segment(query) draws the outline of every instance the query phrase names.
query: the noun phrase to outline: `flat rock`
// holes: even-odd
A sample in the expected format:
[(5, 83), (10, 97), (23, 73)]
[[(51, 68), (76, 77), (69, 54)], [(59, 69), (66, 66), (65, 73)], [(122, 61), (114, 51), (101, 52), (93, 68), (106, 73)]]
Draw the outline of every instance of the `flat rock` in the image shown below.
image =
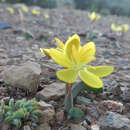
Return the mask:
[(88, 116), (98, 119), (99, 117), (99, 112), (95, 106), (89, 106), (86, 108), (87, 112), (87, 116)]
[(103, 112), (110, 111), (121, 113), (123, 110), (123, 104), (120, 102), (115, 101), (111, 100), (105, 100), (100, 102), (98, 107), (99, 111), (99, 112)]
[(52, 108), (53, 110), (54, 107), (52, 105), (47, 103), (43, 101), (39, 101), (38, 104), (39, 108), (42, 110), (49, 109), (47, 108)]
[(42, 123), (44, 124), (39, 125), (37, 129), (38, 130), (51, 130), (51, 128), (48, 123)]
[(124, 108), (123, 113), (124, 114), (130, 119), (130, 103), (126, 103)]
[(25, 125), (24, 128), (24, 130), (31, 130), (31, 129), (29, 125)]
[(56, 113), (56, 120), (60, 122), (62, 122), (64, 119), (65, 114), (64, 116), (64, 110), (60, 110), (60, 111)]
[(123, 91), (122, 97), (123, 101), (128, 102), (130, 102), (130, 88), (125, 88)]
[(62, 96), (64, 96), (65, 92), (65, 84), (61, 83), (51, 83), (53, 84), (48, 85), (41, 91), (37, 93), (36, 97), (41, 100), (47, 101), (53, 99), (54, 100), (60, 98)]
[(47, 109), (43, 111), (42, 110), (41, 116), (43, 120), (41, 120), (41, 121), (49, 123), (49, 122), (54, 120), (55, 112), (55, 111), (56, 110), (49, 108)]
[(91, 130), (99, 130), (99, 125), (95, 124), (91, 126)]
[(55, 111), (54, 107), (50, 104), (47, 103), (43, 101), (39, 101), (38, 104), (38, 106), (41, 111), (41, 119), (40, 120), (41, 124), (47, 122), (45, 123), (49, 123), (49, 122), (54, 120), (55, 112)]
[(126, 117), (122, 115), (112, 112), (106, 112), (102, 121), (100, 125), (100, 130), (130, 130), (130, 119), (129, 119)]
[(16, 88), (20, 88), (24, 90), (28, 90), (28, 91), (33, 93), (36, 92), (39, 82), (40, 75), (41, 71), (40, 65), (34, 62), (27, 62), (23, 64), (22, 64), (19, 66), (12, 66), (8, 68), (5, 69), (2, 74), (2, 77), (5, 83), (11, 86)]
[(71, 130), (86, 130), (86, 128), (81, 125), (83, 124), (71, 124)]

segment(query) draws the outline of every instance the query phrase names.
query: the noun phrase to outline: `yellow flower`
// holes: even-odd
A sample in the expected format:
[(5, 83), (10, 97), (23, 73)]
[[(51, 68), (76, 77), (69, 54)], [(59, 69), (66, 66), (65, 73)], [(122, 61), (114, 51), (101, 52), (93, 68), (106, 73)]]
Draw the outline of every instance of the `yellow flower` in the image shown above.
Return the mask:
[(36, 16), (40, 15), (40, 11), (39, 10), (34, 8), (32, 11), (32, 14)]
[(47, 19), (47, 20), (51, 17), (47, 14), (48, 13), (44, 14), (45, 19)]
[[(56, 37), (56, 39), (55, 39), (58, 45), (56, 49), (60, 51), (63, 51), (64, 49), (64, 44), (60, 39)], [(41, 51), (43, 55), (50, 56), (49, 52), (50, 54), (50, 49), (40, 48), (40, 52)]]
[(7, 8), (7, 9), (10, 14), (13, 15), (15, 11), (14, 12), (14, 8), (10, 7)]
[(60, 50), (51, 48), (49, 51), (49, 54), (52, 59), (58, 64), (59, 64), (65, 68), (66, 69), (59, 70), (57, 73), (57, 77), (61, 80), (67, 83), (74, 83), (78, 77), (79, 76), (82, 81), (88, 85), (93, 88), (101, 88), (103, 87), (103, 83), (101, 79), (99, 78), (101, 78), (108, 75), (112, 73), (114, 68), (111, 66), (96, 66), (98, 67), (88, 65), (90, 62), (95, 60), (95, 57), (96, 47), (94, 42), (90, 42), (86, 44), (83, 46), (80, 45), (80, 37), (76, 34), (75, 34), (67, 40), (62, 51)]
[(41, 53), (45, 56), (50, 56), (49, 52), (50, 50), (51, 49), (40, 48)]
[(129, 28), (130, 27), (126, 24), (122, 24), (122, 32), (125, 32), (123, 33), (128, 32)]
[(93, 12), (90, 14), (89, 12), (88, 17), (89, 17), (91, 21), (97, 21), (102, 17), (100, 15), (95, 12)]
[(128, 31), (129, 27), (127, 24), (118, 25), (114, 23), (112, 23), (111, 26), (111, 30), (114, 32), (120, 32), (124, 33)]
[(112, 23), (111, 26), (111, 30), (114, 32), (121, 32), (122, 28), (122, 27), (114, 23)]
[(24, 4), (19, 7), (21, 8), (23, 12), (28, 13), (29, 12), (29, 8), (25, 5)]

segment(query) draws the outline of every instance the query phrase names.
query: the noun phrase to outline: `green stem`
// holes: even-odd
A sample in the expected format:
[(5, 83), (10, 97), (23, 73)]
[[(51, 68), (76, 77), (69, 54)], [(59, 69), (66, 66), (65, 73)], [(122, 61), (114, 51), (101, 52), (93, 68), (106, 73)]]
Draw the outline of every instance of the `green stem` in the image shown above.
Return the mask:
[(66, 88), (65, 99), (64, 103), (65, 111), (68, 112), (69, 112), (69, 111), (73, 106), (73, 102), (72, 89), (72, 84), (66, 84)]

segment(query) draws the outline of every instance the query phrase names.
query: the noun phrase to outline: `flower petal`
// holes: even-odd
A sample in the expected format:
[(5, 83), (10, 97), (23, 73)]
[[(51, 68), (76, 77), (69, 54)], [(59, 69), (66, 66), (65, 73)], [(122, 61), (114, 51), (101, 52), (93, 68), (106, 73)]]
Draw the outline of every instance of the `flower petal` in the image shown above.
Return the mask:
[(56, 37), (56, 39), (55, 37), (57, 44), (58, 42), (58, 48), (63, 49), (64, 49), (64, 44), (60, 39)]
[(80, 64), (87, 64), (93, 61), (95, 61), (96, 58), (93, 56), (87, 56), (89, 57), (84, 57), (80, 58)]
[(83, 64), (87, 64), (92, 61), (95, 60), (95, 56), (94, 58), (96, 51), (96, 47), (94, 42), (90, 42), (86, 44), (82, 47), (80, 49), (79, 58), (80, 56), (79, 60), (80, 58), (80, 63)]
[(74, 83), (76, 80), (78, 76), (78, 72), (72, 69), (65, 69), (58, 71), (56, 74), (59, 79), (67, 83)]
[(87, 56), (91, 56), (89, 55), (94, 56), (96, 52), (96, 47), (94, 42), (89, 42), (85, 44), (80, 50), (80, 57), (85, 56), (83, 55)]
[[(74, 54), (77, 53), (78, 53), (80, 46), (80, 37), (76, 34), (74, 35), (68, 39), (65, 45), (65, 53), (68, 57), (70, 60), (75, 60)], [(76, 52), (73, 52), (74, 51)]]
[(91, 87), (94, 88), (102, 88), (103, 87), (103, 83), (99, 77), (90, 72), (86, 69), (82, 70), (80, 70), (79, 75), (81, 79), (82, 80), (84, 80), (82, 81)]
[(114, 68), (115, 67), (109, 66), (99, 66), (95, 67), (91, 66), (88, 66), (88, 71), (89, 71), (94, 74), (98, 76), (99, 77), (104, 77), (111, 74), (113, 72)]
[(63, 52), (56, 49), (50, 49), (49, 53), (52, 59), (58, 64), (59, 64), (64, 67), (71, 67), (72, 65), (68, 58), (67, 58)]
[(43, 55), (50, 56), (49, 51), (50, 53), (50, 49), (40, 48), (40, 52), (41, 51)]

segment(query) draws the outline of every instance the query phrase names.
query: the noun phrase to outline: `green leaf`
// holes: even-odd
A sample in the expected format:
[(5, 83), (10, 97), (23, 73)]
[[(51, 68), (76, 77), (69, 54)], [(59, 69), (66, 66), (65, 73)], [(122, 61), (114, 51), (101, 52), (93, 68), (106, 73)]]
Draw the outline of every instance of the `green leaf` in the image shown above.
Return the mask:
[(20, 108), (22, 109), (17, 110), (14, 114), (14, 118), (19, 119), (24, 118), (26, 116), (24, 110), (25, 109)]
[(34, 106), (29, 106), (25, 108), (28, 110), (26, 111), (31, 112), (33, 111), (37, 108)]
[(33, 110), (37, 109), (37, 103), (34, 99), (29, 101), (25, 104), (25, 106), (29, 112), (33, 111)]
[(38, 116), (40, 116), (41, 112), (40, 110), (36, 110), (31, 113), (32, 114)]
[(83, 115), (84, 117), (84, 112), (78, 108), (72, 107), (74, 108), (71, 108), (68, 114), (70, 118), (77, 119), (78, 120), (82, 119)]
[(14, 99), (10, 99), (9, 104), (9, 106), (13, 111), (15, 107)]
[(21, 100), (17, 100), (15, 104), (16, 109), (20, 109), (18, 108), (24, 107), (24, 105), (26, 101), (27, 100), (23, 99)]
[(92, 88), (85, 84), (85, 83), (81, 81), (73, 85), (72, 90), (72, 94), (74, 99), (77, 97), (80, 92), (84, 91), (98, 93), (102, 93), (103, 91), (103, 90), (101, 87), (100, 89)]
[(3, 114), (4, 113), (0, 112), (0, 123), (3, 119)]
[(34, 114), (30, 114), (30, 119), (33, 121), (37, 120), (38, 118), (39, 117)]
[(3, 109), (5, 105), (5, 101), (3, 100), (1, 100), (0, 103), (0, 108), (2, 108)]
[(12, 122), (12, 124), (16, 126), (18, 128), (22, 127), (21, 126), (21, 121), (18, 119), (14, 119)]
[(13, 116), (13, 112), (11, 111), (7, 111), (9, 112), (5, 113), (6, 116)]
[(27, 40), (33, 39), (33, 35), (29, 32), (24, 32), (24, 38)]
[(84, 90), (85, 90), (85, 89), (81, 82), (77, 82), (79, 83), (75, 83), (72, 88), (72, 93), (74, 100), (76, 98), (78, 94)]
[(5, 121), (6, 124), (11, 123), (12, 119), (13, 121), (12, 116), (7, 116), (4, 121)]
[(91, 99), (86, 98), (81, 96), (77, 96), (76, 101), (77, 105), (78, 104), (90, 105), (91, 103)]
[(4, 108), (3, 108), (5, 113), (12, 110), (11, 109), (9, 106), (5, 105)]

